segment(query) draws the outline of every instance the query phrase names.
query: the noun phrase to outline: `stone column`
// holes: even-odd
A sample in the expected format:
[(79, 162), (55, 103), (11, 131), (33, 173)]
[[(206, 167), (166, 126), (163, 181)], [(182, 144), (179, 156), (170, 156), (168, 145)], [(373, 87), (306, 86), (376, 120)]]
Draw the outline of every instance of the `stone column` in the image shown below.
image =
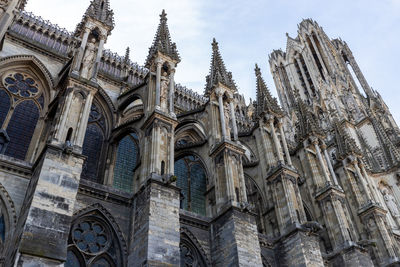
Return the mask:
[(98, 71), (99, 64), (101, 59), (104, 45), (106, 37), (104, 36), (99, 37), (101, 38), (99, 43), (96, 60), (92, 71), (91, 78), (92, 81), (96, 81), (96, 79)]
[(61, 116), (61, 121), (56, 127), (55, 139), (59, 141), (60, 142), (62, 142), (61, 137), (63, 135), (63, 131), (65, 131), (64, 126), (69, 113), (70, 108), (72, 100), (73, 95), (74, 93), (72, 89), (70, 91), (69, 89), (68, 95), (65, 102), (64, 109)]
[(270, 129), (273, 139), (275, 148), (277, 155), (277, 159), (278, 157), (279, 161), (284, 162), (284, 160), (282, 154), (280, 152), (280, 144), (276, 134), (275, 129), (273, 122), (273, 119), (270, 119), (269, 121)]
[(363, 164), (360, 164), (360, 166), (361, 172), (366, 179), (370, 185), (371, 186), (371, 190), (372, 196), (375, 202), (378, 203), (379, 203), (379, 199), (377, 195), (376, 196), (376, 192), (378, 192), (378, 189), (376, 187), (374, 182), (371, 178), (367, 173)]
[(219, 92), (217, 93), (218, 95), (219, 111), (220, 115), (221, 129), (221, 133), (222, 135), (221, 140), (224, 140), (226, 137), (225, 119), (224, 113), (224, 109), (222, 96), (222, 92)]
[(161, 82), (161, 71), (162, 63), (161, 59), (160, 59), (156, 61), (156, 68), (157, 66), (156, 73), (156, 93), (155, 98), (156, 96), (155, 102), (156, 108), (158, 107), (159, 109), (160, 105), (160, 100)]
[(278, 126), (280, 131), (281, 139), (283, 144), (285, 155), (286, 155), (287, 163), (290, 166), (292, 166), (292, 163), (290, 155), (287, 144), (286, 139), (283, 128), (281, 121), (280, 123), (279, 121)]
[(320, 148), (318, 144), (318, 141), (315, 141), (313, 142), (316, 152), (319, 163), (322, 168), (323, 173), (326, 182), (331, 182), (330, 178), (327, 172), (326, 167), (321, 154)]
[(170, 74), (169, 81), (169, 113), (172, 114), (174, 113), (174, 97), (175, 87), (175, 83), (174, 79), (175, 69), (172, 69)]
[(82, 147), (84, 140), (85, 135), (89, 117), (91, 109), (94, 92), (90, 92), (87, 97), (85, 103), (85, 105), (83, 111), (81, 115), (81, 120), (79, 121), (77, 135), (76, 141), (77, 139), (76, 145), (80, 147)]
[(238, 139), (238, 131), (236, 122), (235, 109), (234, 111), (233, 99), (234, 101), (233, 96), (230, 100), (230, 109), (232, 121), (233, 128), (234, 140), (235, 141), (239, 140)]
[(85, 28), (85, 32), (83, 36), (81, 46), (79, 49), (79, 50), (75, 64), (73, 72), (79, 73), (80, 67), (84, 54), (86, 46), (90, 32), (90, 30), (89, 28)]
[(333, 169), (333, 167), (331, 163), (330, 158), (327, 152), (326, 146), (324, 143), (322, 147), (323, 149), (323, 153), (325, 157), (326, 163), (327, 161), (328, 168), (333, 179), (334, 185), (338, 185), (338, 183), (336, 175)]

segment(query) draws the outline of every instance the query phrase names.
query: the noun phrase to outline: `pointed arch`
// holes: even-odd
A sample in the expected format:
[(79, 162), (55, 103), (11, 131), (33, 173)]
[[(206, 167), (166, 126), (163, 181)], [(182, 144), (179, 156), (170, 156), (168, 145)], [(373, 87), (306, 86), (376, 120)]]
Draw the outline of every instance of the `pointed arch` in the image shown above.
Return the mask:
[(186, 266), (182, 260), (190, 255), (194, 259), (197, 264), (192, 266), (201, 266), (199, 267), (207, 266), (211, 266), (211, 262), (205, 251), (198, 240), (194, 235), (189, 229), (185, 227), (181, 227), (180, 232), (180, 240), (181, 262), (181, 266)]
[(256, 181), (250, 176), (246, 174), (245, 175), (246, 192), (248, 201), (251, 205), (250, 209), (256, 216), (256, 218), (257, 228), (259, 232), (264, 234), (266, 229), (265, 230), (264, 218), (263, 220), (264, 208), (266, 204), (265, 199), (265, 198)]
[[(54, 81), (49, 72), (42, 62), (34, 56), (20, 55), (22, 56), (13, 56), (0, 59), (0, 91), (2, 100), (0, 100), (2, 108), (0, 108), (0, 127), (5, 130), (10, 138), (10, 142), (4, 154), (23, 160), (33, 161), (34, 154), (39, 142), (39, 137), (44, 127), (45, 122), (44, 118), (47, 111), (47, 107), (50, 102), (54, 85)], [(22, 129), (21, 125), (28, 126)]]
[(10, 244), (12, 236), (16, 226), (17, 221), (17, 217), (14, 203), (4, 186), (0, 182), (0, 260), (4, 257), (6, 252), (5, 249), (6, 248), (5, 244)]
[[(109, 262), (111, 266), (125, 266), (127, 254), (127, 247), (123, 233), (113, 217), (101, 204), (97, 203), (74, 213), (69, 238), (69, 250), (74, 252), (78, 257), (82, 257), (86, 259), (86, 266), (94, 266), (93, 263), (100, 259), (104, 259)], [(87, 238), (89, 234), (91, 238)]]

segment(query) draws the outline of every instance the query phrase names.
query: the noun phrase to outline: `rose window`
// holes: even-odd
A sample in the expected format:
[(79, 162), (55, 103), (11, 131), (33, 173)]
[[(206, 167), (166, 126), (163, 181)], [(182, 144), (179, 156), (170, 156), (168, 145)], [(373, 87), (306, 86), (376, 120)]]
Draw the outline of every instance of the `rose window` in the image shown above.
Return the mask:
[(82, 251), (89, 254), (97, 254), (107, 250), (110, 244), (109, 231), (102, 225), (97, 222), (91, 221), (84, 221), (75, 225), (72, 234), (72, 238), (77, 247)]
[(18, 95), (22, 97), (33, 97), (37, 95), (38, 95), (39, 91), (37, 83), (30, 77), (24, 74), (18, 73), (14, 73), (16, 74), (11, 74), (7, 76), (4, 80), (4, 84), (8, 91), (9, 91), (13, 94)]

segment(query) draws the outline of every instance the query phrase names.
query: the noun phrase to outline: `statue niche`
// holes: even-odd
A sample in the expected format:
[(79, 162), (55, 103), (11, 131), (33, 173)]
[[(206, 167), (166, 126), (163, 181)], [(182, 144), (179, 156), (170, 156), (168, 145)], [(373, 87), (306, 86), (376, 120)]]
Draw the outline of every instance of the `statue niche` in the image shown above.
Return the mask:
[(93, 67), (96, 59), (98, 46), (98, 35), (94, 30), (90, 35), (88, 41), (82, 61), (81, 73), (81, 77), (82, 77), (89, 80), (91, 77), (93, 71)]

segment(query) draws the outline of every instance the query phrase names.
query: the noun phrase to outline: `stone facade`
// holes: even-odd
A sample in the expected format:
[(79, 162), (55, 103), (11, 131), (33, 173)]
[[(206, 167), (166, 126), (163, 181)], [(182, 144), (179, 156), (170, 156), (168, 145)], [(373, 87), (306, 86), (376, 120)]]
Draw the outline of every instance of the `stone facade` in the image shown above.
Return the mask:
[(341, 40), (328, 38), (320, 26), (310, 19), (300, 22), (297, 38), (287, 37), (286, 51), (276, 50), (271, 53), (269, 61), (281, 105), (272, 97), (259, 68), (255, 65), (255, 87), (257, 99), (246, 104), (224, 62), (217, 41), (213, 40), (210, 72), (205, 81), (205, 93), (201, 95), (175, 82), (174, 75), (179, 69), (180, 56), (169, 32), (166, 13), (162, 11), (158, 28), (144, 66), (131, 62), (129, 49), (123, 57), (103, 48), (114, 27), (113, 13), (108, 0), (93, 0), (73, 33), (23, 10), (25, 0), (2, 0), (0, 7), (0, 266), (337, 266), (396, 266), (400, 264), (400, 130), (380, 95), (369, 86), (347, 44)]

